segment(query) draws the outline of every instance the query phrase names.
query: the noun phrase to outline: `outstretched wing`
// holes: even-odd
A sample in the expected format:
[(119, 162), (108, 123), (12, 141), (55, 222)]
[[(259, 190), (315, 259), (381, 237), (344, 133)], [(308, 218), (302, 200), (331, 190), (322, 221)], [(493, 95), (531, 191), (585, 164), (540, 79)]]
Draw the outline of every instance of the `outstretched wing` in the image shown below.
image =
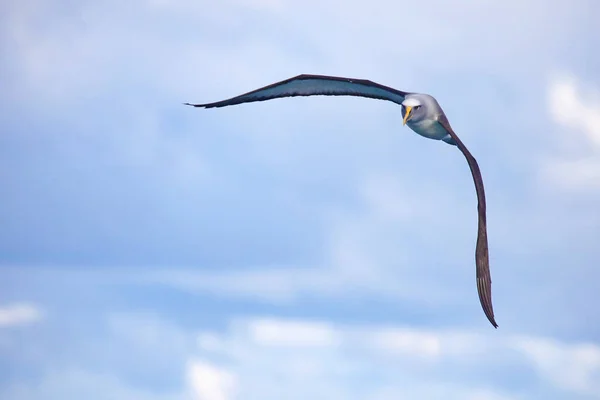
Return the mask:
[(319, 95), (340, 96), (356, 96), (391, 101), (400, 105), (407, 93), (367, 80), (338, 77), (302, 74), (292, 78), (260, 88), (250, 92), (226, 100), (204, 104), (196, 104), (184, 103), (191, 106), (208, 108), (221, 107), (250, 102), (270, 100), (276, 98)]
[(478, 232), (475, 257), (476, 259), (476, 272), (477, 288), (480, 301), (485, 314), (493, 326), (497, 328), (498, 326), (495, 320), (492, 303), (491, 278), (489, 263), (486, 217), (486, 202), (483, 182), (478, 163), (452, 129), (447, 118), (443, 112), (438, 119), (438, 121), (452, 137), (461, 151), (464, 155), (470, 167), (475, 185), (478, 201)]

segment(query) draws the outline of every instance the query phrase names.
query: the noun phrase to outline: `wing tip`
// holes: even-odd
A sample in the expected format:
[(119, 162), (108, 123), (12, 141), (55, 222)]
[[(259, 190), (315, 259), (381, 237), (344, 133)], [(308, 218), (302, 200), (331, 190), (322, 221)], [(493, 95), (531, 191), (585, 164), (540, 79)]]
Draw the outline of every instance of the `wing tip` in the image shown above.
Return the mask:
[(496, 322), (493, 309), (491, 291), (491, 281), (484, 278), (477, 278), (477, 288), (480, 302), (485, 315), (494, 328), (498, 329), (498, 325)]
[(187, 103), (188, 102), (182, 104), (185, 105), (190, 106), (198, 108), (200, 107), (204, 108), (208, 108), (207, 106), (209, 105), (205, 104), (197, 104)]
[(484, 311), (485, 314), (488, 320), (496, 330), (498, 327), (498, 325), (495, 319), (495, 318), (491, 304), (490, 303), (489, 307), (483, 307)]
[(484, 308), (484, 312), (488, 320), (492, 325), (496, 330), (499, 326), (496, 321), (494, 316), (493, 311), (490, 306), (490, 308), (488, 309)]

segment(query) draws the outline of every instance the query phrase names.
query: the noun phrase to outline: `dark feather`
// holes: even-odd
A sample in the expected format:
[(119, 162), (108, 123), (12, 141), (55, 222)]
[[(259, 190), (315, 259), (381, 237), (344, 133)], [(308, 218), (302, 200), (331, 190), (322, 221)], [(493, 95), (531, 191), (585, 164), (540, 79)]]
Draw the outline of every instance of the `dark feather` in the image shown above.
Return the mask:
[(263, 87), (241, 95), (225, 100), (212, 103), (200, 104), (184, 103), (191, 106), (208, 108), (221, 107), (251, 102), (268, 100), (278, 98), (301, 96), (323, 95), (336, 96), (355, 96), (386, 100), (401, 104), (407, 93), (367, 80), (338, 77), (319, 75), (302, 74), (292, 78)]
[(442, 113), (438, 118), (438, 122), (442, 125), (455, 141), (457, 146), (464, 155), (470, 167), (475, 185), (478, 201), (478, 232), (475, 255), (476, 261), (476, 275), (478, 295), (484, 312), (491, 324), (497, 329), (498, 326), (495, 320), (492, 302), (491, 277), (489, 263), (489, 259), (486, 218), (486, 201), (483, 181), (477, 161), (468, 150), (452, 129), (446, 116)]

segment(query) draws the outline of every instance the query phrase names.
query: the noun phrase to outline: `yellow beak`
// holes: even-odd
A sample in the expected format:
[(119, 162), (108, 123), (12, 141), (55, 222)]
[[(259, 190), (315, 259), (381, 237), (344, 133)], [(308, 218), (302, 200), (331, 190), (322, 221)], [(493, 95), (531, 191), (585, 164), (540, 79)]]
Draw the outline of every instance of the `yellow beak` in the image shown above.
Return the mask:
[(406, 106), (406, 111), (403, 122), (403, 125), (405, 125), (408, 120), (409, 119), (411, 114), (412, 108), (411, 106)]

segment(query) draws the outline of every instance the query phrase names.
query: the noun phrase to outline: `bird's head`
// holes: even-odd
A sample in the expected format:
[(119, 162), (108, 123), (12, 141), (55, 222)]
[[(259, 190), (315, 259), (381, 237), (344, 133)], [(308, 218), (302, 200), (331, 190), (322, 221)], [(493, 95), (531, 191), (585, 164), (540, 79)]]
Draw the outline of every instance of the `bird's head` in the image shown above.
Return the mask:
[(434, 119), (437, 113), (440, 108), (435, 99), (430, 95), (413, 93), (406, 96), (406, 97), (402, 103), (402, 107), (403, 125), (410, 121), (413, 123), (428, 119)]

